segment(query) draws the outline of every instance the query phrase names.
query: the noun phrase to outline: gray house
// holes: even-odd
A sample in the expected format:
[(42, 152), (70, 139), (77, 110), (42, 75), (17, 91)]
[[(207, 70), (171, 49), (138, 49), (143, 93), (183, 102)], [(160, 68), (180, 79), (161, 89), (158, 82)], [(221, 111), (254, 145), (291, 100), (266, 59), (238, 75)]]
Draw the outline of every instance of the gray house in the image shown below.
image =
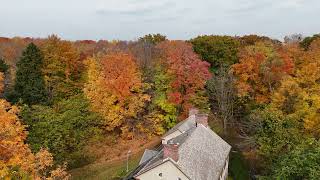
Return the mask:
[(229, 153), (232, 147), (208, 127), (208, 116), (205, 114), (198, 114), (198, 109), (191, 109), (189, 113), (189, 117), (175, 126), (162, 137), (162, 144), (158, 150), (145, 150), (138, 167), (129, 175), (127, 179), (148, 180), (225, 180), (228, 175), (228, 171)]

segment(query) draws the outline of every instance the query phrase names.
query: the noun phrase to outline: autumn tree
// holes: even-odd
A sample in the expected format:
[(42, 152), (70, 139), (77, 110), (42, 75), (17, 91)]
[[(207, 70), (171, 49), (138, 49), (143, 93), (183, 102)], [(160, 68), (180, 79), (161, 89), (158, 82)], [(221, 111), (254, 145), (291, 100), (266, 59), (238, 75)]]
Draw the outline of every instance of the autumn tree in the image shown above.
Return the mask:
[(226, 135), (228, 124), (230, 124), (234, 119), (234, 115), (236, 107), (236, 90), (234, 85), (235, 79), (231, 72), (230, 74), (229, 68), (224, 67), (220, 67), (216, 74), (207, 82), (207, 89), (212, 109), (215, 115), (216, 114), (218, 118), (222, 120), (222, 121), (224, 132)]
[(240, 62), (232, 66), (232, 70), (237, 79), (236, 84), (237, 89), (240, 96), (246, 96), (258, 103), (265, 103), (270, 101), (270, 95), (279, 85), (284, 76), (292, 73), (294, 65), (292, 60), (288, 54), (280, 48), (280, 49), (269, 43), (257, 43), (256, 45), (247, 47), (242, 51), (240, 53)]
[(0, 98), (2, 95), (4, 90), (5, 84), (5, 73), (7, 72), (8, 68), (8, 67), (5, 62), (1, 59), (0, 60)]
[(238, 37), (238, 38), (240, 42), (241, 47), (250, 46), (252, 46), (259, 42), (271, 42), (276, 43), (276, 42), (268, 37), (264, 36), (252, 35), (244, 35), (246, 36)]
[(43, 52), (44, 58), (43, 72), (46, 84), (48, 90), (49, 100), (52, 101), (58, 100), (64, 97), (68, 97), (74, 95), (79, 92), (79, 88), (77, 86), (76, 80), (80, 78), (78, 71), (80, 66), (79, 63), (79, 55), (77, 51), (70, 42), (62, 40), (54, 35), (50, 35), (40, 48)]
[(31, 151), (29, 147), (25, 142), (28, 133), (25, 126), (21, 124), (17, 114), (19, 109), (15, 106), (12, 106), (4, 100), (0, 99), (0, 179), (56, 179), (58, 178), (63, 179), (69, 179), (70, 175), (66, 171), (66, 166), (60, 166), (56, 169), (54, 169), (53, 160), (52, 155), (45, 149), (41, 149), (35, 156)]
[(89, 106), (90, 105), (88, 100), (80, 94), (60, 101), (51, 106), (35, 105), (31, 107), (23, 107), (21, 114), (21, 116), (28, 127), (29, 133), (27, 140), (33, 152), (37, 152), (41, 150), (41, 148), (48, 148), (54, 155), (55, 163), (61, 164), (65, 162), (72, 168), (87, 164), (91, 156), (84, 151), (84, 147), (90, 143), (94, 138), (100, 138), (102, 122), (99, 115), (90, 111)]
[(130, 53), (134, 56), (137, 63), (137, 64), (142, 71), (144, 78), (146, 78), (146, 81), (150, 81), (152, 74), (154, 70), (154, 63), (156, 55), (155, 48), (155, 44), (152, 43), (147, 41), (138, 41), (129, 44)]
[(0, 96), (3, 97), (4, 95), (4, 93), (6, 85), (6, 77), (9, 67), (4, 61), (3, 59), (0, 59)]
[(260, 169), (259, 176), (262, 179), (293, 179), (297, 177), (312, 179), (317, 179), (318, 175), (319, 167), (317, 163), (319, 159), (318, 157), (320, 152), (318, 140), (308, 134), (304, 133), (304, 126), (301, 122), (300, 117), (289, 115), (276, 108), (271, 104), (264, 109), (255, 111), (251, 113), (248, 128), (249, 126), (248, 132), (253, 140), (247, 141), (252, 143), (251, 146), (259, 158), (259, 165)]
[(18, 101), (20, 99), (27, 104), (34, 104), (46, 102), (47, 98), (47, 94), (43, 77), (41, 69), (43, 64), (43, 57), (40, 51), (37, 46), (32, 43), (28, 45), (28, 46), (23, 53), (21, 58), (17, 65), (18, 70), (17, 71), (15, 83), (14, 88), (14, 97), (15, 95), (14, 101)]
[(311, 45), (308, 51), (300, 58), (302, 58), (299, 63), (297, 63), (294, 75), (286, 78), (282, 80), (281, 85), (272, 98), (272, 104), (276, 107), (281, 110), (286, 114), (302, 119), (307, 132), (312, 133), (319, 137), (320, 133), (320, 125), (319, 127), (320, 120), (319, 116), (320, 102), (320, 98), (319, 94), (320, 88), (319, 84), (320, 74), (320, 40), (315, 40)]
[(249, 136), (246, 143), (247, 143), (251, 152), (255, 154), (258, 158), (259, 163), (255, 166), (262, 171), (259, 172), (260, 175), (270, 175), (272, 167), (276, 165), (275, 162), (280, 157), (287, 154), (306, 138), (302, 132), (303, 127), (296, 118), (287, 116), (277, 109), (276, 109), (271, 106), (267, 106), (263, 109), (257, 109), (253, 111), (250, 115), (247, 121), (246, 128), (246, 132)]
[(295, 65), (291, 72), (285, 75), (278, 81), (278, 85), (270, 92), (269, 104), (264, 103), (264, 108), (251, 109), (250, 117), (244, 127), (251, 138), (247, 141), (252, 143), (250, 149), (254, 151), (259, 161), (259, 174), (261, 179), (292, 179), (296, 178), (307, 179), (317, 179), (318, 175), (319, 167), (316, 163), (319, 155), (319, 144), (318, 139), (320, 135), (319, 126), (319, 103), (319, 68), (319, 54), (320, 40), (314, 40), (306, 51), (299, 50), (297, 46), (290, 43), (284, 46), (284, 49), (290, 58), (294, 60)]
[(296, 43), (300, 43), (303, 39), (303, 38), (302, 34), (290, 34), (292, 35), (288, 35), (284, 37), (284, 42), (287, 44)]
[(140, 37), (138, 41), (143, 42), (145, 42), (150, 43), (155, 45), (163, 41), (167, 40), (166, 36), (162, 35), (158, 33), (159, 34), (149, 34), (142, 37)]
[(189, 109), (193, 106), (197, 107), (203, 110), (208, 110), (208, 101), (207, 96), (205, 90), (205, 84), (207, 80), (211, 77), (209, 70), (209, 63), (201, 60), (198, 55), (193, 52), (192, 45), (188, 43), (181, 41), (166, 41), (161, 43), (156, 47), (160, 50), (161, 56), (160, 58), (162, 63), (166, 69), (166, 72), (171, 79), (170, 85), (171, 91), (166, 93), (169, 101), (169, 102), (175, 104), (177, 109), (177, 113), (181, 113), (182, 117), (186, 116)]
[(80, 61), (82, 61), (93, 55), (95, 53), (95, 49), (97, 44), (97, 42), (92, 40), (80, 40), (82, 41), (77, 41), (73, 43), (74, 46), (80, 54), (79, 57)]
[(238, 62), (238, 49), (240, 44), (238, 40), (232, 37), (228, 36), (210, 36), (204, 35), (206, 36), (200, 36), (196, 38), (191, 40), (192, 45), (193, 43), (193, 48), (195, 52), (201, 56), (202, 60), (209, 62), (211, 65), (212, 70), (216, 71), (217, 70), (222, 66), (227, 67)]
[(320, 141), (313, 139), (306, 139), (299, 144), (293, 149), (289, 152), (281, 156), (275, 160), (275, 164), (272, 167), (272, 169), (268, 179), (294, 179), (301, 178), (306, 179), (315, 180), (319, 179), (320, 175), (320, 167), (319, 163), (320, 159)]
[(234, 113), (234, 102), (235, 98), (234, 93), (235, 88), (233, 75), (229, 72), (230, 66), (238, 62), (238, 53), (240, 46), (240, 41), (236, 37), (224, 36), (200, 36), (191, 40), (195, 52), (199, 54), (202, 58), (202, 59), (211, 63), (211, 70), (214, 74), (210, 80), (208, 80), (206, 88), (208, 93), (211, 109), (214, 114), (221, 120), (223, 125), (224, 133), (227, 133), (227, 125), (232, 121)]
[[(155, 127), (155, 131), (153, 132), (157, 132), (158, 135), (163, 133), (165, 129), (169, 129), (173, 127), (177, 122), (178, 113), (176, 104), (172, 102), (170, 102), (169, 97), (169, 95), (172, 91), (171, 83), (173, 80), (173, 76), (169, 75), (166, 71), (164, 67), (159, 64), (158, 64), (155, 69), (154, 78), (153, 76), (152, 83), (152, 94), (151, 92), (152, 98), (151, 103), (148, 107), (149, 112), (144, 119), (148, 120), (145, 122), (158, 122), (155, 126), (151, 126), (151, 127)], [(158, 132), (163, 132), (161, 133)]]
[(1, 169), (0, 173), (0, 177), (5, 177), (10, 176), (14, 167), (18, 167), (22, 171), (27, 172), (31, 172), (32, 168), (29, 163), (33, 158), (31, 151), (28, 146), (24, 142), (27, 136), (27, 132), (25, 130), (25, 126), (23, 126), (19, 120), (17, 115), (18, 111), (17, 107), (11, 105), (4, 100), (0, 99), (0, 165)]
[(4, 60), (7, 65), (11, 67), (7, 72), (5, 78), (9, 88), (11, 89), (13, 86), (16, 73), (16, 66), (21, 56), (23, 51), (25, 48), (31, 41), (23, 38), (17, 37), (13, 37), (15, 38), (4, 38), (0, 39), (0, 59)]
[(306, 37), (300, 42), (300, 46), (305, 50), (308, 50), (310, 46), (314, 40), (320, 39), (320, 34), (316, 34), (310, 37)]
[(8, 71), (9, 67), (5, 62), (4, 60), (0, 58), (0, 72), (6, 73)]
[(88, 59), (87, 64), (88, 68), (87, 77), (88, 81), (85, 85), (84, 91), (86, 95), (91, 102), (91, 106), (92, 110), (101, 114), (105, 121), (104, 125), (106, 130), (111, 131), (116, 128), (120, 128), (124, 134), (130, 134), (134, 132), (138, 117), (137, 118), (138, 113), (142, 111), (146, 101), (149, 101), (149, 96), (143, 93), (144, 89), (144, 85), (142, 82), (141, 75), (131, 55), (120, 53), (115, 53), (96, 58), (97, 59), (92, 58)]

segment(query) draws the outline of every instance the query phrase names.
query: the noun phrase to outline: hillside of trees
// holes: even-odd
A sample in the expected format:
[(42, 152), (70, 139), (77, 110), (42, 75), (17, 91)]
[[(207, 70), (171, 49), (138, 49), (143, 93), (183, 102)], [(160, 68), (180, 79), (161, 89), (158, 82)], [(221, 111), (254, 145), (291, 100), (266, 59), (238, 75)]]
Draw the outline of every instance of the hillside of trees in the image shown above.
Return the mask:
[(176, 124), (186, 118), (190, 108), (195, 107), (208, 114), (211, 127), (233, 146), (235, 150), (240, 151), (249, 167), (251, 179), (320, 179), (320, 34), (305, 38), (297, 34), (284, 37), (284, 42), (263, 36), (251, 35), (239, 37), (207, 35), (199, 36), (186, 41), (178, 40), (169, 40), (161, 34), (150, 34), (133, 41), (82, 40), (76, 41), (64, 40), (55, 35), (44, 38), (0, 37), (0, 179), (70, 179), (70, 170), (90, 164), (100, 157), (97, 147), (103, 144), (108, 148), (116, 148), (116, 144), (130, 143), (138, 144), (159, 137)]

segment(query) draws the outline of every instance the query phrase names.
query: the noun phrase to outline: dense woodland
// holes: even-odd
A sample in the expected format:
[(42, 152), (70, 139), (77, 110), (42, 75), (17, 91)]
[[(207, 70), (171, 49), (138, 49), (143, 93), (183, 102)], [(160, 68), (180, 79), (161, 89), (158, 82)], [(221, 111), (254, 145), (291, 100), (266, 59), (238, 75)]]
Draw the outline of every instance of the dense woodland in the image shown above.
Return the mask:
[(241, 151), (250, 169), (250, 177), (257, 179), (319, 179), (320, 173), (320, 34), (305, 38), (297, 34), (285, 37), (284, 42), (261, 36), (249, 35), (240, 37), (222, 36), (200, 36), (187, 41), (173, 41), (160, 34), (150, 34), (133, 41), (84, 40), (80, 41), (66, 41), (53, 34), (46, 38), (0, 38), (0, 178), (27, 179), (70, 179), (69, 170), (88, 164), (99, 158), (85, 147), (107, 142), (116, 143), (120, 141), (136, 141), (158, 137), (186, 117), (191, 107), (197, 107), (203, 112), (209, 113), (211, 127), (232, 145), (234, 149)]

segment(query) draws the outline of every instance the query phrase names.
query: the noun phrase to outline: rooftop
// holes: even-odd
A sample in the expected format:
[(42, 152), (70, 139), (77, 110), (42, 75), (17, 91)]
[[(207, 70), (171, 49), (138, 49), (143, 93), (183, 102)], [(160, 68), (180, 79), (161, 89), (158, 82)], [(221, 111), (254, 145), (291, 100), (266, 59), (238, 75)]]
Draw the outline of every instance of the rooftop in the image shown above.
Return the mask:
[[(164, 159), (163, 152), (163, 147), (158, 151), (154, 151), (146, 150), (141, 160), (142, 162), (136, 170), (132, 174), (132, 176), (137, 176), (169, 160), (173, 162), (179, 170), (180, 170), (184, 173), (191, 179), (218, 179), (228, 157), (229, 153), (231, 149), (231, 146), (209, 128), (202, 125), (197, 125), (199, 126), (194, 126), (187, 130), (182, 134), (170, 140), (169, 139), (170, 143), (179, 144), (179, 160), (176, 162), (169, 158)], [(176, 125), (183, 128), (184, 127), (183, 123)], [(191, 121), (186, 120), (187, 124)], [(151, 154), (153, 156), (150, 158)]]

